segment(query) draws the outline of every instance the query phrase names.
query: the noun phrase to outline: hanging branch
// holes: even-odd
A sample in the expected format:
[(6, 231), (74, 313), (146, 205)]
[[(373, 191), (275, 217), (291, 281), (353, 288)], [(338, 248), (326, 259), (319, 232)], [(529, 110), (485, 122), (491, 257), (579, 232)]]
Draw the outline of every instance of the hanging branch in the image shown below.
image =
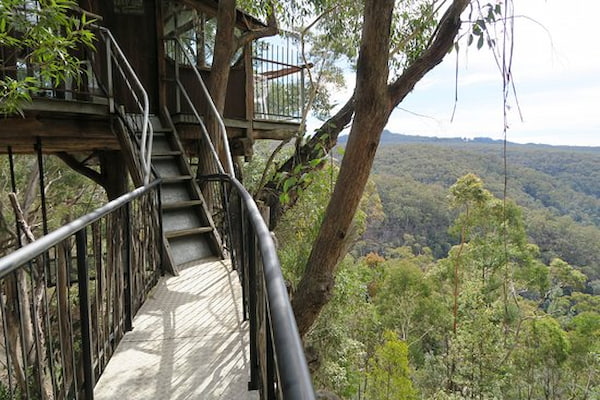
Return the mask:
[(64, 152), (59, 152), (55, 154), (68, 166), (77, 172), (87, 177), (99, 185), (104, 187), (105, 181), (100, 173), (91, 168), (87, 167), (84, 163), (79, 161), (75, 157), (68, 153)]

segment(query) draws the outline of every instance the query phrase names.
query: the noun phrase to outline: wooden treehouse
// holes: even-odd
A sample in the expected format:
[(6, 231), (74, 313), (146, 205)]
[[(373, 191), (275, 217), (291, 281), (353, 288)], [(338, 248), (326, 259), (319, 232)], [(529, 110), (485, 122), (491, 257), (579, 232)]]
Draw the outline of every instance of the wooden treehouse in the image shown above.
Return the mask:
[[(214, 0), (81, 0), (74, 12), (94, 19), (95, 49), (77, 50), (83, 65), (81, 74), (58, 87), (49, 85), (33, 93), (21, 116), (7, 116), (0, 123), (0, 153), (11, 159), (16, 154), (55, 155), (76, 171), (96, 181), (105, 189), (110, 202), (92, 213), (73, 221), (0, 259), (1, 302), (0, 398), (63, 399), (122, 398), (246, 398), (252, 390), (261, 398), (313, 399), (314, 394), (272, 240), (255, 203), (235, 176), (234, 159), (251, 156), (256, 139), (286, 139), (296, 134), (300, 126), (304, 68), (293, 51), (281, 45), (286, 40), (244, 44), (232, 58), (223, 114), (218, 112), (204, 82), (211, 77), (218, 2)], [(29, 66), (21, 51), (0, 47), (0, 75), (15, 79), (35, 75), (37, 66)], [(264, 22), (237, 10), (234, 27), (236, 36), (266, 28)], [(244, 394), (229, 392), (237, 360), (244, 360), (241, 380)], [(185, 345), (186, 362), (179, 362), (178, 337)], [(239, 347), (222, 347), (223, 342), (236, 342)], [(232, 268), (239, 283), (229, 281)], [(226, 293), (233, 293), (233, 299), (222, 300)], [(158, 359), (146, 359), (148, 354), (161, 355)], [(128, 373), (118, 370), (126, 363)]]

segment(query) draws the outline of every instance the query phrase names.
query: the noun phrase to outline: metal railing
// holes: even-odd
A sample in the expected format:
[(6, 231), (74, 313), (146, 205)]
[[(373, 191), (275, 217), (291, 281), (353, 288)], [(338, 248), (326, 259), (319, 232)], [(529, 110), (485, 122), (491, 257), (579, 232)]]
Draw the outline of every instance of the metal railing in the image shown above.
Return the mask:
[(301, 120), (304, 103), (304, 70), (312, 66), (303, 64), (299, 53), (290, 42), (290, 38), (276, 37), (277, 42), (272, 42), (273, 38), (266, 39), (256, 43), (253, 50), (254, 86), (254, 113), (257, 119), (274, 120), (284, 119), (294, 121)]
[[(93, 25), (99, 32), (105, 43), (106, 71), (106, 87), (109, 104), (110, 113), (119, 112), (123, 121), (133, 133), (140, 132), (139, 156), (143, 173), (143, 182), (145, 186), (149, 183), (151, 175), (151, 159), (153, 139), (153, 128), (149, 116), (149, 101), (147, 93), (129, 62), (111, 32), (105, 27)], [(135, 106), (135, 110), (126, 110), (118, 108), (115, 101), (116, 89), (114, 73), (117, 72), (122, 79), (118, 86), (122, 89), (127, 88), (127, 92)], [(120, 107), (124, 107), (125, 99), (119, 99)]]
[(132, 319), (161, 274), (162, 249), (159, 180), (127, 194), (0, 259), (0, 392), (5, 398), (26, 399), (92, 399), (95, 377), (101, 374), (124, 333), (131, 329)]
[[(175, 42), (179, 48), (189, 64), (185, 64), (191, 67), (197, 79), (198, 84), (205, 99), (209, 109), (218, 126), (219, 134), (223, 143), (224, 148), (224, 152), (226, 159), (227, 173), (233, 176), (234, 172), (233, 162), (229, 145), (226, 128), (223, 119), (218, 111), (202, 77), (197, 67), (189, 49), (180, 38), (172, 38), (171, 40)], [(214, 157), (219, 161), (219, 157), (203, 120), (198, 112), (184, 86), (179, 79), (179, 74), (178, 61), (176, 56), (175, 78), (179, 91), (183, 94), (195, 117), (199, 123), (205, 139), (209, 145)], [(219, 173), (225, 172), (220, 161), (217, 165)]]
[[(217, 122), (226, 153), (227, 171), (223, 168), (207, 129), (188, 94), (184, 86), (179, 80), (176, 71), (176, 81), (180, 90), (200, 124), (203, 136), (210, 147), (210, 153), (216, 166), (216, 175), (201, 177), (201, 185), (207, 182), (216, 181), (221, 184), (220, 193), (224, 214), (221, 235), (227, 239), (227, 245), (234, 266), (238, 271), (242, 282), (244, 315), (250, 324), (251, 379), (248, 388), (260, 391), (262, 399), (315, 400), (315, 395), (303, 348), (283, 278), (279, 261), (271, 235), (252, 197), (234, 175), (234, 168), (225, 127), (221, 116), (218, 112), (190, 52), (181, 40), (176, 37), (175, 41), (191, 66)], [(238, 200), (232, 206), (229, 193), (233, 190), (235, 195), (231, 197)]]
[(251, 379), (248, 387), (260, 391), (262, 399), (310, 400), (316, 399), (302, 343), (297, 328), (272, 236), (254, 200), (242, 184), (234, 177), (224, 177), (236, 193), (228, 203), (230, 219), (228, 240), (233, 251), (232, 260), (242, 280), (244, 304), (244, 315), (250, 322), (250, 357)]

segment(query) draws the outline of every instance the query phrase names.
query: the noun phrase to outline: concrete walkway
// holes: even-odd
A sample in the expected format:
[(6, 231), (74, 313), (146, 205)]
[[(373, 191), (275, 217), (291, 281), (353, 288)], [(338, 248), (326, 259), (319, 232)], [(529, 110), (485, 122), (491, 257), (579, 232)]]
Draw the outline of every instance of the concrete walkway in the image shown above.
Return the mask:
[(94, 395), (98, 400), (161, 399), (228, 399), (258, 399), (256, 392), (248, 392), (249, 368), (247, 322), (242, 322), (241, 289), (236, 271), (232, 272), (228, 262), (216, 260), (208, 260), (181, 270), (179, 276), (162, 278), (133, 321), (134, 329), (126, 334), (96, 385)]

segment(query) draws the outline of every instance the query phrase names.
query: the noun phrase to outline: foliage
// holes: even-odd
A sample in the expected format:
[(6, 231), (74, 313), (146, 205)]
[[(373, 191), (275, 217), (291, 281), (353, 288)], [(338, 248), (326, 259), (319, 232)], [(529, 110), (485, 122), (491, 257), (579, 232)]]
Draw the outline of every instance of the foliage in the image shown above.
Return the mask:
[[(374, 166), (373, 179), (377, 184), (385, 214), (384, 224), (368, 226), (359, 250), (363, 254), (374, 251), (387, 256), (389, 249), (407, 245), (431, 249), (435, 258), (443, 258), (451, 246), (458, 241), (458, 237), (449, 235), (447, 228), (457, 212), (451, 210), (445, 192), (459, 177), (472, 172), (483, 178), (489, 191), (496, 196), (502, 196), (504, 176), (501, 146), (497, 143), (444, 139), (413, 138), (399, 135), (386, 135), (385, 139), (403, 140), (401, 146), (394, 143), (384, 144), (378, 151)], [(523, 210), (528, 239), (537, 245), (543, 263), (548, 264), (555, 258), (560, 258), (585, 273), (591, 281), (600, 277), (600, 221), (596, 215), (600, 207), (598, 184), (590, 178), (600, 167), (600, 160), (597, 149), (569, 148), (529, 145), (509, 145), (508, 152), (509, 173), (508, 178), (508, 194)]]
[(311, 249), (312, 244), (316, 236), (325, 211), (325, 207), (333, 186), (332, 185), (338, 169), (329, 163), (323, 170), (312, 173), (306, 178), (311, 180), (311, 184), (295, 207), (294, 212), (285, 215), (275, 232), (279, 242), (279, 253), (285, 277), (295, 286), (302, 274)]
[(417, 398), (416, 393), (411, 383), (408, 361), (408, 347), (406, 343), (398, 338), (394, 332), (390, 331), (383, 331), (384, 342), (375, 349), (375, 354), (369, 363), (368, 372), (368, 381), (367, 390), (370, 399), (376, 400), (391, 399), (404, 399), (408, 400)]
[(372, 271), (363, 263), (348, 257), (340, 265), (336, 280), (336, 289), (332, 301), (326, 306), (317, 322), (307, 338), (307, 344), (317, 352), (319, 359), (318, 365), (313, 373), (315, 383), (322, 387), (327, 388), (346, 398), (354, 398), (364, 391), (366, 364), (372, 355), (380, 330), (380, 326), (374, 306), (368, 299), (368, 285), (372, 278)]
[[(81, 63), (74, 53), (78, 46), (93, 47), (94, 36), (89, 29), (90, 22), (85, 15), (73, 16), (70, 9), (78, 4), (72, 0), (3, 0), (0, 4), (0, 46), (5, 48), (5, 52), (11, 52), (17, 63), (17, 71), (13, 71), (13, 76), (4, 73), (0, 79), (0, 113), (5, 114), (21, 113), (21, 103), (31, 99), (31, 93), (46, 85), (57, 86), (69, 78), (78, 79)], [(32, 75), (22, 76), (27, 70), (34, 71)]]
[[(105, 192), (88, 179), (64, 166), (58, 158), (50, 156), (43, 156), (44, 177), (47, 213), (49, 218), (47, 222), (49, 232), (61, 226), (67, 221), (77, 218), (96, 208), (106, 201)], [(26, 217), (27, 221), (36, 237), (43, 236), (43, 227), (37, 158), (30, 155), (14, 155), (15, 182), (18, 198)], [(16, 243), (14, 215), (8, 200), (8, 193), (12, 192), (10, 170), (8, 157), (1, 157), (0, 165), (0, 255), (10, 251)]]
[(469, 226), (461, 259), (457, 331), (452, 331), (452, 305), (453, 269), (458, 246), (454, 246), (444, 259), (438, 260), (409, 246), (387, 250), (386, 257), (373, 252), (357, 259), (347, 257), (338, 271), (334, 296), (307, 338), (307, 344), (320, 355), (313, 374), (316, 384), (349, 399), (376, 398), (407, 398), (456, 399), (472, 398), (543, 399), (594, 398), (599, 386), (600, 319), (598, 297), (581, 292), (586, 276), (559, 258), (545, 265), (536, 246), (528, 243), (523, 215), (514, 202), (498, 200), (475, 174), (459, 179), (448, 198), (462, 211), (454, 218), (455, 232), (465, 223)]

